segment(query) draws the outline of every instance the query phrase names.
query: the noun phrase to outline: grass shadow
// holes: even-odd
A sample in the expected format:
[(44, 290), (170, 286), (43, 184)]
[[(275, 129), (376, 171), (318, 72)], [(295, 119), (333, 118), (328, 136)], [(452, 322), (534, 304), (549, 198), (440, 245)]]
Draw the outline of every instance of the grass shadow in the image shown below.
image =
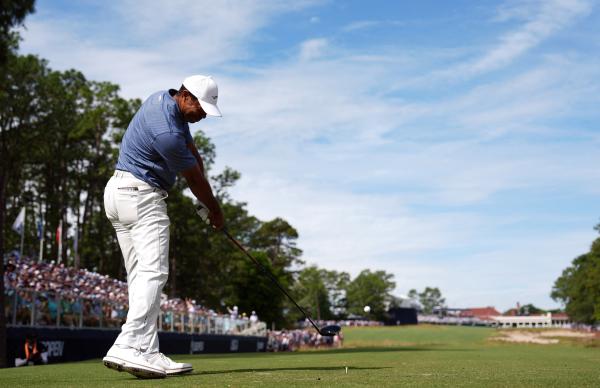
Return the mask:
[[(238, 373), (263, 372), (293, 371), (333, 371), (342, 370), (343, 368), (339, 366), (333, 367), (292, 367), (270, 368), (252, 368), (236, 369), (226, 370), (206, 371), (202, 371), (194, 372), (180, 375), (178, 376), (207, 375), (219, 374)], [(349, 366), (347, 370), (372, 370), (391, 369), (391, 367), (363, 367)]]
[(273, 355), (295, 357), (303, 357), (309, 355), (325, 355), (340, 354), (363, 353), (401, 352), (429, 352), (433, 351), (442, 352), (454, 351), (461, 352), (473, 351), (478, 350), (473, 348), (456, 348), (452, 347), (448, 348), (434, 345), (428, 346), (381, 346), (359, 347), (352, 347), (332, 349), (326, 349), (306, 350), (290, 352), (260, 353), (264, 355)]
[[(438, 351), (442, 352), (449, 351), (472, 351), (476, 349), (460, 348), (446, 348), (431, 346), (432, 347), (414, 346), (390, 346), (388, 347), (358, 347), (334, 349), (328, 350), (323, 352), (323, 354), (345, 354), (349, 353), (390, 352), (421, 352)], [(297, 354), (307, 354), (310, 352), (300, 352)], [(315, 352), (316, 354), (320, 352)]]

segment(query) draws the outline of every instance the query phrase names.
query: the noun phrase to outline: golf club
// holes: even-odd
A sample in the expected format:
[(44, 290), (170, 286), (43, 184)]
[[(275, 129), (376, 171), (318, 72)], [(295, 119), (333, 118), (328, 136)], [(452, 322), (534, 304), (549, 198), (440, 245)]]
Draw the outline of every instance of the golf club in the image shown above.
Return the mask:
[[(334, 336), (341, 331), (341, 327), (337, 325), (329, 325), (322, 328), (318, 327), (305, 311), (288, 293), (269, 270), (256, 259), (228, 232), (226, 228), (223, 228), (222, 231), (228, 239), (248, 257), (252, 260), (255, 265), (265, 274), (269, 277), (272, 282), (277, 286), (302, 313), (306, 319), (307, 318), (320, 335), (325, 336)], [(201, 216), (205, 221), (208, 220), (208, 209), (201, 202), (197, 207), (197, 214)]]

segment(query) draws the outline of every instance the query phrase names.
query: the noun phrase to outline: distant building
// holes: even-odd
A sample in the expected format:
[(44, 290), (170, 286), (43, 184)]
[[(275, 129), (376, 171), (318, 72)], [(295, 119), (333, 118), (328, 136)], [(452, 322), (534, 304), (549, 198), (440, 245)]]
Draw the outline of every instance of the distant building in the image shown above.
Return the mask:
[(490, 306), (486, 307), (482, 307), (470, 308), (462, 309), (460, 312), (459, 317), (464, 318), (472, 318), (477, 319), (481, 321), (492, 321), (496, 316), (502, 315), (493, 307)]
[(434, 308), (433, 314), (425, 315), (418, 315), (418, 321), (421, 323), (476, 326), (492, 326), (494, 323), (493, 317), (500, 315), (500, 313), (493, 307), (460, 308), (456, 308), (442, 307)]
[(500, 316), (500, 315), (493, 317), (493, 321), (498, 328), (570, 328), (572, 323), (569, 317), (564, 313), (548, 313), (544, 315), (518, 316)]

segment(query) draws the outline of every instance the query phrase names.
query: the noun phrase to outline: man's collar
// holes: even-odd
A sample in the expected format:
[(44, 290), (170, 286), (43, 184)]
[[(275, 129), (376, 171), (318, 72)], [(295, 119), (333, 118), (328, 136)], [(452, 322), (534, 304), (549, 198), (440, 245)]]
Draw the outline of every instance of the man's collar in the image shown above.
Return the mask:
[(183, 116), (180, 110), (176, 99), (175, 98), (176, 93), (177, 95), (177, 90), (175, 89), (170, 89), (169, 88), (168, 93), (171, 97), (174, 103), (173, 110), (174, 108), (173, 114), (179, 119), (183, 122), (185, 123), (184, 117)]

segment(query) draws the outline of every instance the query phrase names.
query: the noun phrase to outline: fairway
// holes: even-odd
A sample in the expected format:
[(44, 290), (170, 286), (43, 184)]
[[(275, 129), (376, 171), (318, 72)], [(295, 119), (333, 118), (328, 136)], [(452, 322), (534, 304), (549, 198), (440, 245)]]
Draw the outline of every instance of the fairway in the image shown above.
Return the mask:
[(345, 339), (344, 349), (320, 350), (286, 353), (180, 356), (173, 357), (178, 361), (191, 362), (196, 370), (191, 374), (159, 380), (138, 380), (126, 373), (119, 373), (106, 369), (99, 360), (47, 366), (8, 369), (0, 371), (0, 387), (50, 386), (57, 387), (171, 386), (234, 387), (257, 386), (265, 387), (322, 386), (449, 386), (515, 386), (600, 387), (600, 348), (571, 341), (550, 345), (510, 344), (489, 340), (498, 332), (493, 329), (469, 327), (431, 326), (422, 325), (413, 327), (344, 328)]

